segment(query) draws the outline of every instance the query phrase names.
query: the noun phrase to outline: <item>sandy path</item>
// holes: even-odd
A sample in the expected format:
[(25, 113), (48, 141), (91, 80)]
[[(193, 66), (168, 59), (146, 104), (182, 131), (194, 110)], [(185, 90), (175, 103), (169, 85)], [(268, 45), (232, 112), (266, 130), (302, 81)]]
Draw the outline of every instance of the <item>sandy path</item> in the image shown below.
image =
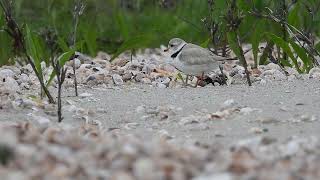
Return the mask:
[[(100, 120), (106, 127), (122, 127), (129, 123), (136, 123), (131, 131), (147, 138), (159, 131), (164, 129), (172, 136), (179, 139), (191, 138), (210, 143), (213, 139), (222, 142), (233, 142), (244, 138), (258, 136), (250, 131), (254, 126), (268, 131), (262, 134), (280, 139), (284, 139), (293, 135), (300, 136), (320, 135), (320, 121), (311, 122), (303, 122), (293, 123), (294, 119), (301, 120), (303, 116), (308, 120), (308, 117), (312, 117), (320, 118), (320, 85), (319, 81), (296, 81), (294, 82), (277, 82), (264, 86), (259, 85), (252, 87), (248, 87), (245, 85), (220, 86), (216, 87), (209, 86), (202, 88), (158, 89), (146, 86), (141, 86), (119, 89), (121, 90), (93, 90), (83, 89), (80, 91), (92, 93), (94, 98), (101, 99), (96, 102), (82, 102), (81, 107), (94, 109), (103, 108), (108, 112), (104, 114), (98, 114), (95, 118)], [(217, 119), (200, 124), (182, 125), (179, 123), (182, 117), (198, 114), (198, 115), (205, 114), (200, 112), (214, 113), (220, 109), (224, 101), (232, 99), (241, 107), (248, 107), (260, 109), (261, 111), (252, 112), (247, 115), (236, 115), (223, 120)], [(170, 105), (176, 108), (182, 108), (181, 112), (177, 110), (176, 115), (169, 115), (169, 119), (161, 120), (158, 118), (142, 119), (143, 114), (136, 113), (137, 106), (143, 105), (147, 108), (162, 106), (166, 107)], [(278, 121), (289, 121), (287, 122), (280, 122), (262, 123), (257, 120), (262, 119), (271, 119)]]
[[(264, 86), (258, 85), (251, 87), (244, 85), (218, 86), (208, 86), (204, 88), (198, 88), (160, 89), (147, 86), (138, 85), (126, 86), (121, 88), (98, 90), (96, 89), (80, 88), (81, 93), (86, 92), (94, 95), (89, 98), (69, 97), (65, 97), (64, 100), (70, 100), (75, 102), (77, 107), (96, 110), (101, 107), (107, 111), (104, 113), (97, 113), (90, 119), (95, 119), (101, 121), (104, 126), (111, 128), (120, 128), (131, 133), (135, 133), (147, 139), (155, 135), (159, 135), (159, 131), (164, 130), (176, 139), (183, 141), (187, 139), (193, 139), (210, 143), (216, 142), (227, 143), (234, 142), (245, 138), (263, 135), (272, 137), (282, 140), (292, 136), (320, 136), (320, 110), (320, 81), (308, 80), (310, 81), (276, 82)], [(260, 110), (252, 112), (247, 115), (239, 114), (223, 119), (215, 119), (199, 123), (184, 125), (180, 123), (182, 118), (192, 115), (203, 115), (219, 111), (224, 101), (233, 99), (239, 107), (245, 107), (256, 108)], [(141, 113), (137, 113), (136, 108), (143, 105), (148, 109), (161, 106), (166, 107), (170, 106), (175, 107), (165, 120), (160, 120), (160, 117), (150, 118), (142, 118), (147, 114)], [(0, 110), (0, 120), (20, 120), (29, 119), (25, 115), (32, 110), (25, 110), (17, 112), (13, 110), (9, 111)], [(64, 123), (80, 124), (81, 120), (76, 120), (72, 118), (73, 113), (67, 112), (67, 106), (65, 106), (65, 118)], [(293, 119), (302, 120), (301, 115), (308, 121), (309, 117), (317, 121), (310, 122), (303, 122), (292, 123)], [(266, 132), (258, 135), (250, 130), (255, 127), (266, 130)], [(272, 123), (262, 123), (257, 120), (262, 119), (270, 119), (274, 120)], [(64, 95), (72, 95), (71, 90)], [(97, 99), (97, 101), (88, 101), (88, 99)], [(54, 122), (57, 117), (50, 117)], [(130, 128), (123, 128), (129, 124)], [(288, 121), (286, 122), (273, 122), (275, 121)]]

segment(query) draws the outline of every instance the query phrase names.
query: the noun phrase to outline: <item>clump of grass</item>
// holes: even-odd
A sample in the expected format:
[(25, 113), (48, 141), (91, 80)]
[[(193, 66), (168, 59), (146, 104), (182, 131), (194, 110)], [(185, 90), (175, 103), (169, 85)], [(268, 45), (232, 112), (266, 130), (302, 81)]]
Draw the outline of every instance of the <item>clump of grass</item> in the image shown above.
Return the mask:
[[(307, 1), (286, 1), (284, 0), (267, 2), (262, 0), (253, 1), (239, 0), (209, 0), (208, 5), (209, 13), (203, 21), (210, 37), (204, 44), (207, 45), (211, 43), (215, 49), (214, 53), (218, 54), (221, 49), (224, 56), (228, 50), (228, 46), (233, 50), (246, 70), (246, 75), (249, 85), (251, 84), (247, 67), (242, 46), (243, 42), (252, 44), (252, 48), (254, 63), (251, 67), (256, 68), (260, 65), (268, 64), (268, 60), (279, 65), (284, 70), (285, 66), (294, 68), (300, 73), (308, 73), (311, 68), (319, 65), (315, 57), (319, 55), (320, 43), (315, 44), (315, 37), (319, 37), (320, 32), (318, 28), (320, 24), (320, 18), (319, 13), (320, 1), (313, 0)], [(258, 55), (260, 44), (267, 42), (260, 58)]]
[[(41, 65), (41, 58), (39, 54), (39, 45), (32, 36), (30, 30), (27, 25), (26, 28), (26, 35), (27, 33), (26, 39), (20, 27), (16, 21), (13, 16), (13, 5), (12, 1), (8, 0), (1, 0), (0, 3), (2, 9), (5, 17), (6, 25), (7, 28), (5, 30), (13, 40), (13, 48), (17, 54), (23, 54), (26, 58), (26, 62), (30, 64), (38, 79), (40, 83), (42, 89), (48, 98), (49, 103), (55, 103), (55, 102), (47, 87), (45, 85), (42, 72)], [(30, 45), (27, 48), (26, 44)]]
[(56, 58), (51, 59), (51, 63), (53, 68), (53, 73), (57, 79), (58, 83), (58, 98), (57, 96), (58, 104), (57, 112), (58, 116), (58, 122), (62, 122), (63, 119), (62, 114), (62, 103), (61, 98), (62, 90), (62, 86), (65, 80), (67, 69), (64, 65), (70, 58), (74, 53), (73, 51), (69, 51), (64, 53), (57, 58), (55, 59)]

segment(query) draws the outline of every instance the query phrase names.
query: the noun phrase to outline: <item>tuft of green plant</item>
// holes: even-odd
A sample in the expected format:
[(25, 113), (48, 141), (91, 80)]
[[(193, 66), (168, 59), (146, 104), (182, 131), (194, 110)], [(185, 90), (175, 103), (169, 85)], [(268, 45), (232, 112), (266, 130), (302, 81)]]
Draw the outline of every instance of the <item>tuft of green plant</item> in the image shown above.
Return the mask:
[(250, 79), (250, 75), (248, 70), (248, 66), (246, 60), (244, 56), (244, 52), (242, 47), (242, 43), (240, 37), (239, 29), (240, 25), (242, 22), (237, 4), (236, 5), (236, 0), (232, 0), (228, 8), (228, 11), (225, 17), (226, 21), (230, 23), (227, 24), (227, 30), (228, 28), (227, 35), (228, 43), (233, 51), (239, 59), (245, 70), (247, 81), (249, 86), (253, 86)]
[[(205, 34), (205, 30), (201, 25), (200, 19), (207, 13), (207, 6), (205, 0), (196, 1), (192, 0), (172, 0), (171, 3), (146, 0), (127, 0), (128, 4), (122, 4), (126, 1), (104, 0), (97, 0), (93, 1), (85, 1), (86, 7), (86, 16), (81, 16), (75, 37), (77, 39), (85, 40), (82, 52), (93, 56), (100, 50), (113, 54), (118, 53), (121, 49), (125, 51), (149, 47), (159, 47), (160, 44), (166, 44), (168, 40), (175, 36), (197, 43), (200, 43), (209, 38)], [(38, 32), (44, 27), (53, 27), (56, 34), (63, 39), (70, 41), (70, 30), (74, 28), (74, 13), (70, 13), (70, 9), (74, 9), (76, 1), (54, 0), (39, 1), (23, 0), (17, 0), (15, 3), (16, 15), (22, 22), (26, 22), (34, 32)], [(145, 44), (145, 38), (140, 39), (142, 42), (133, 49), (125, 49), (125, 43), (135, 40), (143, 35), (152, 36), (152, 40)], [(56, 52), (57, 55), (62, 52)]]
[[(101, 50), (116, 55), (126, 51), (134, 52), (136, 49), (157, 47), (161, 44), (165, 44), (173, 37), (180, 37), (189, 42), (200, 44), (205, 47), (213, 47), (215, 53), (225, 56), (229, 53), (231, 47), (228, 41), (228, 23), (226, 16), (232, 0), (172, 0), (168, 1), (132, 0), (95, 0), (86, 2), (86, 16), (81, 16), (81, 20), (77, 26), (78, 33), (74, 33), (74, 39), (84, 40), (82, 53), (93, 55)], [(277, 63), (281, 66), (299, 67), (300, 73), (306, 73), (311, 68), (318, 64), (314, 57), (319, 55), (320, 44), (315, 40), (320, 36), (320, 0), (282, 0), (278, 1), (256, 0), (237, 0), (235, 4), (241, 22), (238, 28), (238, 33), (241, 43), (252, 45), (254, 64), (250, 66), (254, 68), (261, 64), (265, 64), (271, 61)], [(42, 27), (52, 27), (57, 35), (64, 40), (70, 40), (70, 29), (74, 29), (75, 22), (74, 13), (70, 13), (70, 9), (74, 9), (76, 1), (54, 0), (41, 1), (21, 0), (15, 0), (15, 15), (22, 22), (26, 22), (34, 32), (40, 31)], [(294, 56), (294, 60), (283, 45), (276, 44), (280, 41), (270, 37), (270, 33), (280, 38), (288, 45)], [(262, 42), (267, 44), (259, 58), (258, 54), (260, 51), (259, 47)], [(11, 57), (17, 55), (10, 53), (1, 53)], [(55, 56), (59, 55), (62, 51), (57, 51)], [(7, 44), (0, 44), (2, 48)], [(294, 63), (298, 60), (298, 66)]]
[[(44, 76), (41, 64), (46, 59), (48, 59), (48, 57), (45, 57), (44, 48), (40, 43), (40, 38), (33, 33), (30, 29), (28, 25), (25, 26), (26, 41), (25, 41), (28, 55), (32, 60), (35, 66), (35, 70), (39, 76), (40, 81), (44, 82)], [(42, 94), (43, 89), (41, 89), (41, 97), (43, 97), (43, 92)]]
[[(239, 46), (242, 43), (250, 43), (252, 48), (254, 63), (251, 67), (255, 68), (260, 64), (266, 64), (268, 59), (272, 62), (279, 64), (282, 67), (293, 67), (300, 73), (308, 73), (312, 67), (319, 65), (315, 57), (319, 55), (319, 51), (315, 42), (315, 37), (319, 37), (319, 29), (314, 27), (319, 27), (320, 19), (320, 10), (314, 7), (320, 7), (320, 2), (315, 0), (307, 1), (283, 1), (285, 0), (277, 1), (253, 0), (254, 1), (240, 0), (208, 0), (209, 13), (204, 20), (205, 26), (208, 30), (210, 35), (211, 43), (215, 49), (214, 53), (218, 53), (218, 50), (229, 46), (243, 63), (244, 57), (240, 54), (243, 54)], [(267, 43), (260, 58), (258, 56), (260, 43)], [(230, 7), (234, 7), (236, 12), (230, 11)], [(278, 53), (275, 57), (273, 52)]]
[(58, 98), (57, 96), (58, 106), (57, 110), (58, 118), (58, 122), (62, 122), (63, 119), (62, 114), (62, 103), (61, 98), (62, 90), (62, 86), (64, 82), (66, 76), (67, 68), (65, 67), (65, 63), (74, 55), (74, 51), (71, 50), (62, 54), (57, 58), (55, 59), (51, 59), (51, 63), (53, 68), (53, 71), (50, 77), (50, 78), (55, 77), (57, 78), (58, 84)]
[(6, 0), (1, 0), (0, 3), (1, 7), (3, 11), (6, 23), (6, 28), (5, 30), (10, 36), (13, 40), (13, 44), (12, 46), (16, 53), (21, 54), (23, 54), (26, 58), (26, 62), (30, 64), (38, 79), (40, 83), (42, 89), (48, 98), (49, 102), (50, 103), (55, 103), (55, 102), (49, 91), (45, 85), (43, 78), (43, 75), (41, 67), (41, 50), (38, 42), (32, 35), (30, 30), (27, 25), (26, 28), (26, 40), (23, 33), (21, 29), (18, 24), (13, 17), (13, 8), (12, 1)]
[(13, 51), (11, 47), (11, 39), (7, 32), (5, 30), (5, 19), (3, 14), (0, 14), (0, 50), (0, 66), (15, 63), (10, 59), (12, 59)]

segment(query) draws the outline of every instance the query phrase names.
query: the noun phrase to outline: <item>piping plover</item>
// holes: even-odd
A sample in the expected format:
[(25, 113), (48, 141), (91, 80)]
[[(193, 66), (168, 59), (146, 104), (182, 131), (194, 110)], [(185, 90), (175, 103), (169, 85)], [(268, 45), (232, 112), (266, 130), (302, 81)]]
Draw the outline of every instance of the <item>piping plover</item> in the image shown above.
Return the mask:
[(185, 41), (179, 38), (174, 38), (169, 41), (168, 48), (163, 51), (170, 53), (171, 58), (168, 63), (175, 67), (178, 70), (182, 72), (187, 75), (186, 81), (185, 83), (187, 84), (189, 74), (195, 76), (198, 78), (197, 82), (195, 86), (197, 86), (200, 80), (203, 80), (205, 74), (211, 72), (217, 68), (218, 68), (221, 63), (218, 61), (223, 61), (227, 59), (216, 55), (211, 52), (207, 49), (206, 49), (194, 44), (185, 42)]

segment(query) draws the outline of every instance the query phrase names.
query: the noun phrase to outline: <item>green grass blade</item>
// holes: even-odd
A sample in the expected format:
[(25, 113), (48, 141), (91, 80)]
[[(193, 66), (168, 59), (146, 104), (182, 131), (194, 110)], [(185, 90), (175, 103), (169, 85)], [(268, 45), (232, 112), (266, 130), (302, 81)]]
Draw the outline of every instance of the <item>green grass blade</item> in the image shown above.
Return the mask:
[(262, 37), (261, 36), (263, 25), (264, 21), (262, 20), (260, 20), (257, 24), (256, 22), (255, 29), (251, 38), (252, 49), (253, 53), (254, 62), (256, 67), (257, 67), (259, 63), (258, 62), (259, 43)]
[(117, 57), (122, 53), (128, 50), (136, 49), (145, 47), (146, 46), (152, 42), (154, 38), (152, 35), (148, 35), (142, 35), (134, 37), (124, 42), (116, 52), (111, 59), (111, 61), (115, 59)]
[(301, 47), (293, 41), (291, 39), (290, 43), (295, 52), (300, 58), (303, 62), (305, 66), (305, 71), (307, 72), (311, 69), (313, 65), (312, 65), (313, 63), (311, 58), (309, 58), (307, 51), (303, 48)]
[(62, 54), (58, 57), (59, 64), (61, 67), (64, 66), (67, 61), (71, 59), (70, 58), (74, 55), (75, 51), (73, 50), (71, 50)]
[(210, 36), (206, 41), (203, 42), (200, 46), (204, 48), (208, 48), (208, 46), (211, 40)]
[(320, 51), (320, 41), (315, 45), (315, 49), (318, 51)]
[(129, 32), (128, 21), (127, 21), (125, 16), (124, 16), (123, 12), (119, 11), (119, 12), (116, 16), (116, 21), (120, 32), (122, 37), (124, 40), (128, 40), (129, 38)]
[(284, 41), (282, 38), (277, 36), (277, 35), (270, 33), (266, 33), (266, 36), (269, 38), (287, 54), (291, 60), (293, 62), (294, 66), (299, 73), (302, 73), (302, 70), (300, 68), (297, 60), (294, 56), (293, 52), (292, 52), (288, 42)]
[(43, 77), (43, 75), (41, 67), (41, 59), (39, 46), (37, 41), (31, 31), (28, 25), (26, 25), (26, 41), (27, 51), (28, 53), (32, 58), (36, 68), (36, 70), (39, 74), (42, 79)]
[(70, 49), (66, 42), (65, 41), (62, 37), (58, 37), (58, 44), (60, 48), (61, 48), (63, 52), (66, 52), (70, 50)]
[[(75, 52), (74, 50), (70, 50), (70, 51), (64, 53), (59, 56), (58, 59), (60, 67), (63, 67), (68, 60), (73, 56)], [(46, 84), (46, 87), (49, 87), (52, 81), (56, 75), (56, 72), (53, 70), (51, 73), (49, 78)]]
[(227, 35), (228, 42), (230, 46), (230, 47), (234, 53), (235, 53), (237, 57), (241, 57), (241, 55), (242, 57), (241, 52), (238, 46), (236, 34), (235, 32), (228, 32)]
[(97, 52), (97, 41), (96, 43), (97, 38), (97, 34), (96, 30), (92, 29), (86, 29), (85, 31), (84, 29), (83, 36), (84, 40), (88, 51), (91, 56), (95, 56)]

